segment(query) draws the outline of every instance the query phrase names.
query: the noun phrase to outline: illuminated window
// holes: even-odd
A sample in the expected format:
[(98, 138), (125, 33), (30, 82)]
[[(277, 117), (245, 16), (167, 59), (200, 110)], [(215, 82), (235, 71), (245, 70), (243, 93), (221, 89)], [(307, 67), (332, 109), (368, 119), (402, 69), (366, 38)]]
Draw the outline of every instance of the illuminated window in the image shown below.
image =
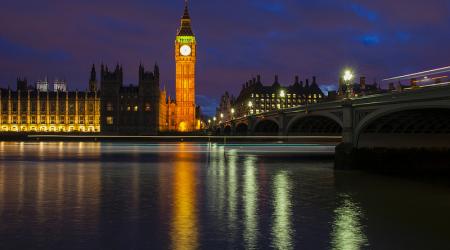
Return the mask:
[(113, 125), (113, 117), (109, 116), (108, 116), (106, 120), (108, 126), (109, 125)]
[(137, 112), (138, 110), (138, 106), (136, 106), (138, 105), (134, 106), (134, 112)]
[(145, 111), (148, 111), (146, 112), (151, 111), (151, 108), (150, 103), (146, 103), (145, 106)]
[(113, 111), (113, 108), (112, 103), (108, 102), (106, 107), (107, 111)]
[(129, 106), (127, 106), (127, 111), (131, 111), (131, 107)]

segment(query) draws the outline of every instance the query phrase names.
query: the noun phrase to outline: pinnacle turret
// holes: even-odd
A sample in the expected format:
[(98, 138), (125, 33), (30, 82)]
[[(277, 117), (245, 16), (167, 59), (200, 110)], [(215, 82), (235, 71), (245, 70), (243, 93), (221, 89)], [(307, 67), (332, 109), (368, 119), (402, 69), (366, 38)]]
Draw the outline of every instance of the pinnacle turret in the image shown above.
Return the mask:
[(183, 15), (181, 19), (181, 26), (178, 31), (177, 36), (194, 36), (194, 34), (191, 27), (191, 21), (188, 8), (188, 4), (187, 0), (185, 2), (185, 6)]

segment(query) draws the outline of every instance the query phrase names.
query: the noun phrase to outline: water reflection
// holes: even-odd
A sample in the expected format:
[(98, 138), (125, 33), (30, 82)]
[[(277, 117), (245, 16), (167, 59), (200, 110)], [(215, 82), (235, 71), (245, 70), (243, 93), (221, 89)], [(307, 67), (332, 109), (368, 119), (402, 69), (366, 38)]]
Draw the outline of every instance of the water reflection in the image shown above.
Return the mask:
[(228, 163), (227, 170), (227, 202), (228, 200), (227, 207), (227, 222), (228, 227), (229, 237), (232, 242), (235, 241), (238, 227), (237, 225), (238, 221), (237, 213), (238, 197), (238, 189), (237, 166), (237, 162), (238, 158), (236, 150), (230, 150), (227, 157)]
[(190, 160), (190, 154), (185, 151), (187, 147), (183, 144), (179, 144), (179, 152), (175, 155), (176, 159), (174, 167), (173, 192), (173, 211), (171, 232), (172, 249), (198, 249), (198, 238), (196, 202), (196, 167)]
[[(333, 171), (332, 162), (290, 159), (283, 157), (274, 158), (255, 153), (259, 145), (252, 145), (252, 152), (240, 146), (216, 145), (166, 144), (162, 145), (101, 143), (0, 143), (0, 249), (244, 249), (274, 248), (279, 249), (358, 249), (370, 247), (376, 249), (436, 249), (449, 247), (450, 193), (448, 189), (425, 188), (425, 184), (386, 179), (376, 176)], [(371, 221), (365, 212), (370, 210)], [(270, 151), (266, 145), (263, 152)]]
[(244, 164), (244, 192), (245, 192), (243, 200), (244, 206), (244, 238), (245, 244), (247, 249), (255, 249), (256, 247), (258, 232), (257, 210), (258, 206), (258, 189), (256, 177), (256, 170), (255, 165), (256, 157), (250, 156), (245, 159)]
[(332, 243), (333, 249), (357, 250), (368, 244), (367, 239), (364, 233), (362, 223), (361, 225), (361, 220), (363, 216), (361, 209), (356, 202), (352, 201), (350, 195), (344, 194), (339, 198), (341, 198), (340, 205), (335, 211), (335, 220), (333, 226), (332, 239)]
[(5, 197), (5, 172), (4, 168), (0, 167), (0, 216), (3, 213)]
[(293, 249), (292, 236), (293, 236), (292, 221), (292, 208), (291, 185), (287, 171), (283, 171), (277, 174), (276, 174), (273, 186), (274, 186), (274, 199), (273, 203), (274, 209), (274, 221), (272, 229), (273, 245), (275, 249)]
[(36, 206), (37, 214), (37, 218), (39, 223), (43, 223), (45, 220), (45, 207), (44, 200), (45, 176), (46, 168), (44, 164), (38, 164), (37, 169), (37, 189), (36, 187), (37, 192), (37, 196), (36, 201), (37, 205)]

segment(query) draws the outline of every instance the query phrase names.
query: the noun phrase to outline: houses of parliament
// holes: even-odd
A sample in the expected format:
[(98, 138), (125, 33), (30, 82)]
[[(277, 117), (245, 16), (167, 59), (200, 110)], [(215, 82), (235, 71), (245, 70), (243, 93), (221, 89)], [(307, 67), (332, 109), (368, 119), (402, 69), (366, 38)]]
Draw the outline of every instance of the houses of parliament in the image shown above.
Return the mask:
[(97, 72), (94, 64), (92, 67), (88, 89), (84, 91), (68, 91), (65, 81), (55, 80), (52, 89), (47, 79), (38, 82), (32, 87), (28, 85), (27, 79), (17, 79), (16, 90), (1, 88), (0, 93), (0, 132), (22, 132), (26, 133), (41, 132), (119, 133), (150, 134), (166, 131), (191, 132), (200, 128), (195, 97), (196, 38), (192, 30), (188, 7), (186, 3), (180, 26), (177, 33), (175, 42), (176, 80), (176, 95), (174, 100), (165, 91), (160, 89), (160, 79), (159, 68), (156, 64), (151, 71), (146, 70), (141, 64), (138, 71), (139, 77), (137, 86), (123, 86), (123, 67), (118, 65), (111, 69), (106, 65), (101, 64), (100, 75), (100, 82), (97, 81)]

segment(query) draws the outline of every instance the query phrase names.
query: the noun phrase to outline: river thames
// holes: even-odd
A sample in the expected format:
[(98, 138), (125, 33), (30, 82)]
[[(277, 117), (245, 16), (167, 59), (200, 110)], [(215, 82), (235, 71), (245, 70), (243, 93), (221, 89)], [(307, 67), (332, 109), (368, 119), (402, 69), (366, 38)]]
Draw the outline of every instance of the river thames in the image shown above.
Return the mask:
[(448, 249), (450, 245), (450, 187), (446, 185), (355, 171), (334, 171), (333, 166), (334, 145), (252, 145), (248, 144), (236, 145), (176, 143), (171, 144), (60, 142), (28, 142), (24, 143), (0, 142), (0, 249), (267, 249)]

